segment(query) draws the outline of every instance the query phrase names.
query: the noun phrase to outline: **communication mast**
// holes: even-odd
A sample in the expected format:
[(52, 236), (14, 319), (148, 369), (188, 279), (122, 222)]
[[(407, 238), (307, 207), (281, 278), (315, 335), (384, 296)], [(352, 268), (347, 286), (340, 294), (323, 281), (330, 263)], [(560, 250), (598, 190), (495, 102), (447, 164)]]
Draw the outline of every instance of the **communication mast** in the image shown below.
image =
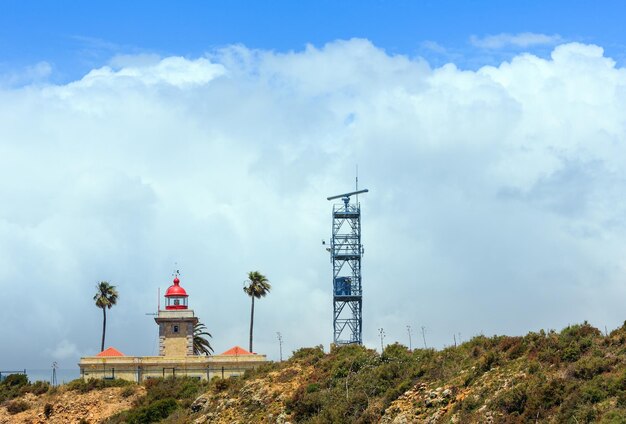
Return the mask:
[[(362, 288), (361, 261), (363, 254), (363, 247), (361, 243), (361, 221), (360, 204), (358, 200), (358, 194), (367, 193), (368, 189), (364, 189), (339, 195), (327, 197), (328, 201), (341, 198), (343, 203), (333, 203), (332, 218), (332, 233), (330, 245), (331, 262), (333, 267), (333, 321), (334, 333), (333, 340), (335, 344), (362, 344)], [(357, 203), (350, 203), (350, 198), (353, 194), (357, 196)]]

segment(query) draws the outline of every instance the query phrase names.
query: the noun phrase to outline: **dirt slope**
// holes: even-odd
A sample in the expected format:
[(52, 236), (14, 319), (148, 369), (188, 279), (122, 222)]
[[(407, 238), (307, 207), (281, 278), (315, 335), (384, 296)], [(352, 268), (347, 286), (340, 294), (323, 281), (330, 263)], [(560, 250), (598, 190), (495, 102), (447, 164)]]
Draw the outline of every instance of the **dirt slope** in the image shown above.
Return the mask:
[[(134, 389), (134, 394), (125, 397), (121, 394), (124, 388), (118, 387), (109, 388), (83, 393), (75, 391), (70, 391), (65, 387), (60, 387), (55, 393), (47, 393), (37, 396), (30, 393), (17, 399), (28, 403), (29, 407), (26, 411), (13, 415), (8, 412), (6, 406), (0, 406), (0, 424), (26, 423), (35, 424), (49, 423), (54, 424), (69, 424), (85, 422), (92, 424), (101, 422), (108, 417), (122, 410), (130, 409), (134, 400), (146, 391), (137, 385)], [(52, 414), (46, 419), (44, 412), (45, 404), (51, 404), (53, 408)]]

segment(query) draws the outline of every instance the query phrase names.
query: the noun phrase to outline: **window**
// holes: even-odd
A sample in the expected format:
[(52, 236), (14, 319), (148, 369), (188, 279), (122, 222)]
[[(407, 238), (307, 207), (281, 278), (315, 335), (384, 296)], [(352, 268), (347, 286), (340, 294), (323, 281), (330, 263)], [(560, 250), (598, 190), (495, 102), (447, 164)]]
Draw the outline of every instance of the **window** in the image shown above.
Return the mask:
[(174, 305), (178, 306), (180, 304), (180, 300), (179, 299), (175, 299), (174, 301)]
[(179, 327), (178, 325), (174, 325), (173, 327), (173, 331), (174, 333), (178, 333), (179, 331)]

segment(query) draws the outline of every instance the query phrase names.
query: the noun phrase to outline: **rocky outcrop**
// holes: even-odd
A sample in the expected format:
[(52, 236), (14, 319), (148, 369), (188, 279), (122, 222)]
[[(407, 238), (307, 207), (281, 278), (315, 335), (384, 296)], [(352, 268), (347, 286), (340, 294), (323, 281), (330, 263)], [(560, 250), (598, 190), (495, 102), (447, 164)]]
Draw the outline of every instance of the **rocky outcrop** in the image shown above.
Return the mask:
[(131, 393), (127, 388), (114, 387), (83, 393), (68, 390), (64, 386), (50, 393), (37, 396), (29, 393), (18, 399), (28, 404), (28, 410), (15, 414), (10, 414), (5, 405), (0, 407), (0, 424), (15, 424), (19, 423), (38, 424), (72, 424), (87, 423), (91, 424), (100, 423), (105, 419), (121, 411), (131, 408), (134, 401), (146, 391), (143, 387), (138, 386), (133, 388)]

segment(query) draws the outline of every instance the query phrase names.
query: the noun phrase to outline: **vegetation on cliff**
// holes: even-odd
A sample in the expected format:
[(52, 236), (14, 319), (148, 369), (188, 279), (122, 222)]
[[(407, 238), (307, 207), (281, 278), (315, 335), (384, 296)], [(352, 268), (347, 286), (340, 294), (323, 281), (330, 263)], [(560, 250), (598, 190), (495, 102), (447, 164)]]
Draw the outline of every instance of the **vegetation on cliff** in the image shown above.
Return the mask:
[[(497, 336), (492, 337), (478, 336), (457, 347), (449, 347), (438, 351), (431, 349), (416, 349), (412, 351), (398, 344), (388, 345), (382, 355), (360, 346), (335, 347), (326, 355), (320, 347), (300, 349), (286, 363), (270, 365), (233, 382), (220, 392), (214, 387), (205, 395), (201, 410), (195, 413), (188, 411), (190, 421), (225, 422), (236, 420), (243, 422), (303, 422), (307, 423), (374, 422), (398, 423), (413, 422), (484, 422), (507, 423), (542, 422), (585, 422), (626, 423), (626, 326), (605, 335), (588, 324), (567, 326), (562, 332), (542, 331), (519, 337)], [(272, 392), (273, 385), (288, 387), (281, 393)]]
[[(110, 415), (106, 423), (230, 423), (234, 422), (309, 423), (381, 422), (386, 423), (437, 422), (478, 423), (590, 423), (626, 423), (626, 325), (606, 335), (586, 323), (569, 326), (560, 332), (546, 331), (533, 332), (521, 337), (496, 336), (492, 337), (478, 336), (458, 346), (440, 350), (418, 349), (411, 351), (399, 344), (388, 345), (382, 354), (360, 346), (333, 347), (328, 354), (320, 347), (299, 349), (287, 362), (270, 363), (242, 377), (225, 380), (215, 379), (209, 383), (185, 378), (149, 380), (143, 387), (121, 383), (75, 382), (63, 389), (79, 393), (117, 390), (116, 396), (132, 399), (125, 411)], [(5, 407), (21, 399), (19, 389), (11, 388), (11, 395), (3, 398)], [(51, 420), (60, 408), (59, 403), (50, 403)], [(125, 386), (99, 388), (101, 384)], [(38, 403), (44, 413), (43, 400)]]

